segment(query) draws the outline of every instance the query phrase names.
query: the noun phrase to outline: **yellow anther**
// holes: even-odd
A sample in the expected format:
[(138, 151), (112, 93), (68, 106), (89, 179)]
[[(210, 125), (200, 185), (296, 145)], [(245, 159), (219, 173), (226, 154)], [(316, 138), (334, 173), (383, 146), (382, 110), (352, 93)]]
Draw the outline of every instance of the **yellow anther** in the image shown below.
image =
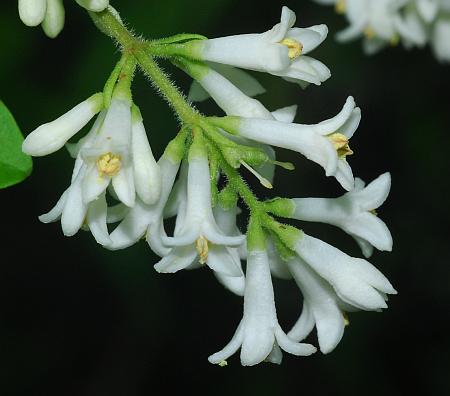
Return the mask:
[(342, 312), (344, 321), (344, 325), (347, 326), (351, 325), (350, 324), (350, 322), (348, 316), (345, 312)]
[(226, 360), (222, 360), (218, 365), (221, 367), (226, 367), (228, 364)]
[(101, 177), (106, 176), (111, 177), (116, 175), (120, 171), (122, 164), (120, 156), (109, 152), (102, 155), (97, 159), (97, 168)]
[(363, 32), (366, 38), (370, 40), (374, 38), (376, 34), (374, 30), (369, 26), (367, 26), (364, 30)]
[(303, 45), (299, 42), (296, 40), (289, 38), (284, 38), (280, 43), (288, 47), (288, 55), (291, 60), (293, 60), (297, 58), (301, 55), (303, 49)]
[(340, 14), (344, 14), (346, 11), (346, 0), (338, 0), (335, 5), (335, 9), (336, 13)]
[(390, 45), (394, 47), (398, 45), (400, 41), (400, 38), (398, 34), (393, 34), (390, 40)]
[(376, 216), (378, 216), (378, 212), (374, 209), (369, 211), (371, 212), (370, 213)]
[(344, 159), (346, 156), (354, 154), (353, 153), (349, 146), (349, 142), (348, 138), (344, 135), (340, 133), (334, 133), (330, 135), (328, 135), (329, 140), (331, 141), (335, 148), (338, 154), (339, 158)]
[(198, 253), (200, 258), (199, 262), (201, 263), (199, 264), (204, 264), (207, 262), (209, 251), (209, 247), (208, 245), (209, 243), (207, 239), (201, 235), (197, 240), (196, 243), (196, 249)]

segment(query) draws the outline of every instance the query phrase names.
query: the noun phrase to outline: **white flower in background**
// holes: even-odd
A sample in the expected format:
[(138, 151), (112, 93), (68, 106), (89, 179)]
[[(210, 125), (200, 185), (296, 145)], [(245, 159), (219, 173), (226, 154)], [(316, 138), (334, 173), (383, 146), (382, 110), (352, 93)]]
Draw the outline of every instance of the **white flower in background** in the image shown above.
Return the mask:
[[(42, 24), (42, 27), (46, 35), (51, 38), (54, 38), (59, 35), (64, 26), (65, 20), (65, 12), (63, 4), (63, 0), (19, 0), (18, 3), (19, 14), (20, 18), (25, 25), (32, 27)], [(109, 0), (77, 0), (78, 4), (91, 11), (98, 12), (102, 11), (109, 5)]]
[[(131, 99), (115, 93), (108, 109), (100, 114), (90, 133), (80, 140), (78, 144), (69, 146), (71, 153), (76, 159), (71, 185), (51, 212), (41, 218), (45, 222), (58, 220), (60, 214), (64, 234), (68, 236), (74, 235), (82, 226), (86, 216), (90, 228), (99, 243), (106, 245), (110, 243), (106, 222), (107, 210), (105, 194), (107, 187), (111, 184), (116, 198), (129, 207), (134, 206), (136, 190), (140, 199), (151, 204), (159, 198), (161, 187), (161, 178), (158, 166), (153, 157), (137, 107), (132, 118)], [(74, 135), (84, 127), (103, 105), (103, 94), (96, 94), (53, 122), (40, 126), (27, 137), (23, 144), (23, 151), (31, 155), (40, 156), (49, 154), (58, 150)], [(89, 223), (91, 218), (97, 219), (95, 231)]]
[[(278, 347), (287, 352), (299, 356), (309, 356), (315, 352), (316, 348), (309, 344), (297, 343), (287, 336), (279, 325), (277, 317), (267, 252), (266, 250), (250, 249), (248, 255), (244, 301), (244, 310), (243, 317), (231, 341), (220, 351), (210, 356), (208, 360), (214, 364), (221, 364), (241, 347), (241, 363), (245, 366), (252, 366), (258, 364), (267, 359), (274, 349), (278, 352)], [(281, 360), (276, 358), (272, 360), (278, 362)]]
[(154, 267), (158, 272), (171, 273), (187, 268), (198, 260), (201, 264), (206, 264), (215, 271), (231, 276), (242, 277), (242, 271), (240, 263), (229, 249), (241, 245), (245, 239), (245, 235), (229, 236), (224, 234), (215, 221), (211, 205), (211, 186), (208, 156), (202, 142), (200, 141), (201, 137), (197, 135), (189, 151), (189, 165), (187, 179), (187, 196), (185, 213), (181, 213), (182, 220), (175, 231), (174, 237), (166, 237), (162, 239), (166, 246), (172, 247), (169, 254), (162, 258)]
[(283, 7), (281, 21), (270, 30), (261, 34), (247, 34), (231, 36), (195, 42), (189, 45), (190, 55), (199, 59), (238, 67), (251, 70), (265, 72), (282, 77), (295, 82), (320, 84), (330, 77), (330, 71), (323, 63), (304, 55), (313, 50), (325, 40), (329, 29), (324, 25), (312, 26), (308, 28), (292, 28), (296, 20), (295, 14), (288, 7)]
[(400, 42), (408, 49), (416, 46), (420, 48), (430, 43), (438, 60), (445, 62), (450, 61), (450, 50), (448, 44), (450, 40), (450, 30), (447, 26), (450, 18), (450, 2), (446, 0), (314, 0), (325, 5), (334, 5), (337, 12), (346, 15), (350, 26), (337, 34), (337, 39), (343, 42), (364, 37), (364, 49), (367, 54), (372, 54), (389, 45), (395, 45)]
[(365, 256), (370, 257), (374, 247), (382, 251), (391, 251), (392, 247), (392, 237), (386, 225), (374, 212), (377, 208), (383, 204), (389, 194), (391, 183), (391, 178), (389, 173), (385, 173), (376, 179), (365, 188), (362, 181), (358, 179), (354, 190), (350, 191), (338, 198), (301, 198), (293, 199), (294, 209), (292, 217), (299, 220), (326, 223), (334, 225), (340, 228), (350, 235), (353, 236), (360, 246)]
[(437, 59), (443, 62), (450, 62), (450, 9), (447, 15), (438, 18), (433, 28), (431, 35), (431, 43), (433, 51)]
[[(349, 147), (349, 141), (358, 127), (361, 117), (360, 109), (356, 107), (353, 97), (349, 97), (340, 113), (332, 118), (313, 125), (299, 124), (252, 118), (238, 118), (232, 121), (234, 125), (230, 127), (240, 136), (262, 143), (299, 152), (307, 158), (320, 165), (324, 168), (327, 176), (334, 176), (347, 191), (354, 188), (354, 180), (352, 171), (345, 157), (353, 153)], [(219, 121), (218, 126), (223, 126), (225, 130), (230, 126), (224, 120), (223, 125)]]

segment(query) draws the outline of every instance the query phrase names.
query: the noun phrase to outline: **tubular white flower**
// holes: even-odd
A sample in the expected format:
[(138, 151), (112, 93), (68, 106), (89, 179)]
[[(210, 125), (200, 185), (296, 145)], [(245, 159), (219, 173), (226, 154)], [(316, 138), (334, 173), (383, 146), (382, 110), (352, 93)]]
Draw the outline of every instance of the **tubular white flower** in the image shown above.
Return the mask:
[[(361, 114), (360, 109), (355, 107), (354, 99), (349, 97), (340, 113), (332, 118), (314, 125), (290, 124), (268, 120), (244, 118), (240, 120), (238, 130), (239, 135), (259, 142), (296, 151), (325, 168), (326, 176), (334, 176), (346, 190), (351, 190), (354, 186), (354, 181), (352, 171), (345, 159), (345, 154), (340, 156), (339, 149), (345, 147), (359, 125)], [(336, 146), (336, 137), (344, 141), (344, 146)]]
[(375, 310), (387, 307), (385, 300), (385, 294), (396, 294), (395, 290), (385, 276), (366, 260), (351, 257), (330, 245), (320, 240), (307, 235), (303, 235), (296, 244), (295, 249), (296, 253), (315, 271), (323, 278), (330, 283), (338, 296), (345, 302), (360, 309), (367, 310)]
[(290, 338), (297, 341), (301, 341), (306, 338), (315, 326), (317, 327), (318, 340), (321, 352), (325, 354), (331, 352), (338, 344), (342, 338), (345, 327), (345, 319), (339, 304), (339, 298), (329, 284), (319, 276), (301, 259), (299, 257), (290, 260), (285, 264), (294, 278), (304, 297), (302, 314), (297, 322), (288, 334)]
[(103, 105), (103, 94), (95, 94), (56, 120), (39, 127), (28, 135), (23, 143), (22, 150), (27, 154), (34, 156), (42, 156), (50, 154), (60, 149), (67, 141), (84, 127), (101, 109)]
[(391, 178), (389, 173), (385, 173), (364, 188), (364, 183), (358, 179), (357, 187), (353, 190), (338, 198), (297, 198), (292, 200), (295, 205), (295, 207), (292, 217), (299, 220), (332, 224), (340, 228), (356, 239), (366, 257), (370, 257), (374, 247), (383, 251), (392, 251), (392, 237), (385, 223), (372, 212), (383, 204), (389, 194), (391, 183)]
[(65, 11), (62, 0), (47, 0), (47, 5), (45, 18), (42, 22), (42, 27), (46, 35), (51, 38), (56, 38), (62, 30), (64, 26), (65, 20)]
[(174, 237), (163, 237), (164, 244), (173, 248), (170, 253), (154, 266), (157, 272), (172, 273), (188, 267), (195, 262), (198, 257), (201, 264), (206, 264), (215, 271), (224, 273), (225, 275), (238, 277), (242, 276), (242, 270), (240, 264), (230, 250), (230, 247), (237, 247), (243, 243), (245, 236), (228, 236), (224, 234), (215, 221), (211, 205), (211, 191), (209, 165), (207, 156), (202, 145), (194, 142), (190, 149), (188, 175), (186, 211), (181, 226), (177, 227)]
[(231, 36), (201, 41), (193, 44), (193, 50), (200, 59), (257, 71), (266, 72), (298, 81), (313, 83), (319, 85), (329, 77), (330, 73), (327, 67), (321, 63), (304, 55), (313, 50), (325, 40), (328, 32), (326, 25), (313, 26), (308, 28), (292, 28), (296, 20), (295, 13), (283, 6), (280, 24), (275, 25), (271, 30), (261, 34), (248, 34)]
[(173, 160), (164, 154), (158, 162), (162, 181), (160, 194), (157, 202), (151, 205), (147, 205), (139, 199), (136, 200), (135, 204), (129, 211), (122, 221), (110, 235), (111, 242), (106, 248), (113, 250), (123, 249), (132, 245), (137, 242), (147, 233), (146, 237), (147, 241), (154, 252), (159, 255), (163, 256), (169, 253), (170, 249), (163, 244), (162, 239), (165, 234), (163, 226), (163, 213), (181, 163)]
[(19, 16), (23, 23), (28, 26), (33, 27), (37, 26), (42, 23), (45, 17), (46, 13), (47, 4), (47, 0), (19, 0), (18, 3)]
[[(83, 201), (83, 181), (86, 174), (87, 166), (78, 152), (74, 168), (70, 187), (65, 191), (53, 209), (49, 212), (38, 218), (44, 223), (54, 222), (61, 219), (61, 224), (64, 235), (68, 236), (72, 236), (76, 234), (85, 222), (91, 231), (98, 243), (104, 245), (110, 242), (106, 225), (107, 207), (105, 194), (101, 194), (97, 201), (88, 204)], [(102, 112), (99, 116), (88, 135), (84, 138), (79, 150), (90, 147), (97, 135), (105, 117), (105, 112)]]
[(109, 4), (109, 0), (76, 0), (77, 3), (81, 6), (89, 10), (90, 11), (96, 12), (100, 12), (107, 8)]
[[(244, 298), (244, 314), (235, 334), (230, 342), (225, 348), (209, 357), (209, 361), (214, 364), (218, 364), (226, 360), (241, 347), (241, 364), (245, 366), (251, 366), (261, 363), (269, 356), (274, 348), (275, 342), (285, 351), (298, 356), (309, 356), (315, 352), (316, 348), (309, 344), (296, 343), (285, 334), (278, 323), (275, 306), (273, 289), (267, 253), (265, 250), (251, 250), (248, 255), (246, 288)], [(272, 359), (280, 362), (280, 359)]]

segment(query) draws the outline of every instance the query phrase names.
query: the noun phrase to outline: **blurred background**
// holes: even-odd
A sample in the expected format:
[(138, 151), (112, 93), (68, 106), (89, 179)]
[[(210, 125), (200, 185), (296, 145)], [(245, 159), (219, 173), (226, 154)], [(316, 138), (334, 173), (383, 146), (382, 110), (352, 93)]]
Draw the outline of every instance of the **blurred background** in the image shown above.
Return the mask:
[[(113, 4), (133, 29), (147, 37), (161, 37), (183, 32), (201, 33), (210, 37), (264, 31), (278, 22), (283, 3), (297, 12), (299, 26), (327, 23), (331, 35), (313, 56), (330, 66), (332, 77), (321, 87), (312, 86), (305, 90), (269, 75), (256, 75), (268, 91), (260, 98), (271, 110), (293, 104), (299, 104), (298, 122), (313, 123), (335, 115), (349, 94), (354, 96), (363, 113), (362, 122), (350, 145), (356, 154), (349, 159), (356, 175), (369, 182), (386, 170), (392, 173), (393, 185), (390, 197), (378, 213), (390, 228), (395, 240), (393, 253), (375, 253), (371, 260), (392, 282), (400, 294), (390, 299), (389, 309), (382, 313), (353, 313), (341, 343), (332, 354), (300, 358), (285, 354), (282, 366), (264, 364), (251, 368), (242, 368), (236, 355), (225, 369), (208, 364), (207, 356), (226, 345), (242, 315), (242, 300), (223, 289), (208, 270), (186, 271), (171, 275), (157, 274), (152, 267), (157, 259), (143, 242), (127, 250), (112, 253), (100, 247), (85, 231), (70, 239), (63, 237), (59, 223), (44, 226), (36, 217), (50, 209), (68, 185), (73, 163), (64, 149), (49, 157), (35, 159), (33, 175), (22, 184), (1, 192), (0, 361), (0, 395), (125, 396), (187, 392), (220, 395), (401, 395), (412, 394), (450, 395), (450, 361), (450, 252), (449, 248), (450, 208), (450, 66), (437, 63), (429, 49), (407, 52), (400, 47), (388, 49), (371, 58), (363, 55), (359, 42), (343, 46), (335, 42), (333, 35), (347, 23), (329, 7), (322, 7), (311, 1), (262, 2), (229, 0), (195, 0), (136, 1), (113, 0)], [(96, 31), (86, 14), (72, 1), (66, 1), (66, 27), (57, 40), (48, 40), (40, 29), (26, 28), (18, 18), (16, 1), (3, 2), (0, 17), (0, 98), (8, 105), (25, 134), (44, 122), (50, 121), (101, 88), (120, 55), (109, 39)], [(279, 159), (297, 163), (295, 174), (278, 169), (275, 192), (282, 196), (337, 196), (343, 193), (333, 179), (324, 177), (322, 169), (293, 153), (280, 150)], [(159, 156), (178, 128), (173, 115), (144, 78), (138, 77), (134, 86), (135, 102), (141, 107), (154, 151)], [(301, 295), (292, 282), (274, 280), (280, 324), (287, 330), (293, 325), (302, 307)], [(303, 229), (353, 255), (361, 255), (351, 237), (325, 225), (302, 224)], [(188, 90), (190, 80), (167, 65), (181, 89)], [(207, 114), (221, 114), (212, 102), (199, 106)], [(315, 331), (309, 340), (317, 345)], [(269, 194), (255, 186), (262, 196)]]

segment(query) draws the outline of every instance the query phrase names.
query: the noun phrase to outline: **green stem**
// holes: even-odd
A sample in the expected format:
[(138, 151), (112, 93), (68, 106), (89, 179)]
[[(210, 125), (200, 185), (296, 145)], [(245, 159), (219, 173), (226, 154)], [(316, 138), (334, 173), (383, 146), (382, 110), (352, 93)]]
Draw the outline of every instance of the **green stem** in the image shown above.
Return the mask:
[(173, 84), (147, 52), (148, 43), (133, 36), (131, 32), (108, 10), (98, 13), (89, 12), (91, 17), (98, 29), (116, 41), (122, 48), (122, 52), (126, 54), (129, 53), (135, 57), (140, 67), (150, 79), (155, 87), (162, 95), (176, 112), (182, 123), (194, 123), (198, 120), (199, 116), (198, 112), (186, 101), (184, 96)]

